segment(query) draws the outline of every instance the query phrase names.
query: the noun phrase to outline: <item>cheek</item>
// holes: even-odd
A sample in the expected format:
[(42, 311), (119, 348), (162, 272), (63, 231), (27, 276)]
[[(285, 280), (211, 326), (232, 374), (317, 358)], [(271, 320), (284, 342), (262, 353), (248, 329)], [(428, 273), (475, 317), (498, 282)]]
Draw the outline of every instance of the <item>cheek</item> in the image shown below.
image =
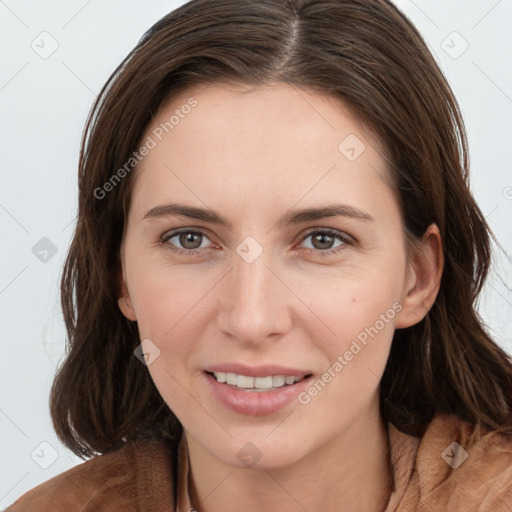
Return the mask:
[(322, 351), (324, 364), (323, 372), (317, 385), (306, 392), (303, 402), (317, 401), (318, 405), (329, 403), (344, 403), (348, 410), (358, 410), (375, 394), (387, 361), (393, 336), (396, 316), (403, 309), (400, 303), (401, 277), (396, 269), (375, 266), (371, 269), (347, 272), (337, 278), (323, 281), (323, 287), (312, 286), (312, 283), (304, 283), (302, 289), (303, 296), (308, 298), (307, 303), (321, 321), (315, 320), (321, 331), (317, 330), (314, 340), (316, 350)]
[(205, 333), (213, 318), (212, 299), (219, 278), (211, 272), (196, 270), (194, 275), (193, 265), (178, 268), (167, 265), (145, 263), (139, 260), (131, 273), (130, 294), (136, 314), (140, 340), (149, 339), (155, 345), (158, 356), (148, 368), (155, 385), (168, 405), (178, 416), (187, 415), (190, 408), (190, 394), (196, 396), (195, 385), (198, 374), (198, 358), (202, 352), (202, 342), (205, 338)]
[(139, 330), (142, 336), (163, 340), (169, 338), (184, 325), (190, 323), (190, 317), (194, 316), (196, 324), (199, 319), (197, 312), (202, 310), (202, 304), (209, 290), (215, 282), (214, 277), (207, 272), (196, 272), (192, 276), (191, 267), (175, 267), (165, 264), (139, 260), (133, 262), (128, 278), (130, 285), (130, 295), (136, 313)]
[(335, 430), (342, 425), (351, 423), (365, 410), (378, 394), (379, 384), (387, 362), (393, 337), (395, 317), (402, 307), (398, 301), (391, 302), (393, 294), (367, 295), (359, 291), (325, 305), (323, 318), (335, 334), (328, 336), (318, 336), (315, 341), (316, 345), (315, 349), (322, 351), (324, 364), (322, 371), (299, 398), (299, 402), (315, 414), (322, 415), (327, 424), (334, 426)]
[[(207, 280), (193, 279), (171, 268), (160, 268), (156, 271), (149, 266), (139, 274), (133, 273), (132, 288), (134, 308), (136, 312), (140, 339), (150, 339), (157, 348), (158, 355), (148, 367), (152, 379), (168, 406), (181, 418), (186, 418), (191, 413), (190, 400), (193, 395), (196, 399), (195, 384), (197, 366), (194, 362), (200, 349), (200, 342), (204, 337), (205, 326), (209, 320), (207, 291), (211, 286)], [(201, 415), (201, 411), (193, 411), (198, 415), (197, 421), (204, 419)]]
[(398, 271), (384, 268), (379, 269), (375, 265), (374, 269), (352, 269), (342, 272), (335, 276), (316, 279), (314, 278), (297, 280), (296, 293), (310, 309), (313, 314), (307, 316), (328, 334), (323, 340), (334, 348), (341, 349), (347, 341), (358, 338), (364, 343), (366, 330), (370, 329), (375, 335), (375, 329), (383, 333), (384, 337), (388, 337), (392, 334), (396, 315), (401, 308), (400, 302), (402, 283), (402, 276)]

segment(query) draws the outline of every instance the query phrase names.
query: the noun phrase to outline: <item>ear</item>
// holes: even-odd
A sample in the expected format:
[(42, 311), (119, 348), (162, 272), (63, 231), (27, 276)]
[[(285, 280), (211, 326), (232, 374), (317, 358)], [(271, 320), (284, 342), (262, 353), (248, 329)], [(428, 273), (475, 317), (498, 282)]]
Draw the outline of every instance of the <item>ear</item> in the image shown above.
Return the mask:
[(407, 273), (402, 301), (402, 309), (396, 318), (396, 328), (405, 328), (416, 324), (424, 318), (433, 305), (439, 291), (444, 264), (441, 236), (437, 224), (431, 224), (426, 231), (420, 242), (412, 248), (407, 265)]
[(120, 295), (118, 299), (118, 305), (120, 309), (123, 314), (127, 319), (132, 321), (136, 321), (137, 319), (135, 312), (133, 308), (125, 280), (121, 272), (120, 275), (120, 286), (119, 284)]

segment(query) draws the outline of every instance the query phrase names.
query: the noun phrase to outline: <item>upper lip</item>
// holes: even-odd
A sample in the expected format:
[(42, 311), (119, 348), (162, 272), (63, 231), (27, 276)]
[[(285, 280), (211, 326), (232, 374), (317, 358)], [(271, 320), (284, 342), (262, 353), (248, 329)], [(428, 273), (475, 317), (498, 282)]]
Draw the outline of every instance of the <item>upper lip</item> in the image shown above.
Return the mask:
[(256, 366), (251, 367), (243, 364), (231, 363), (226, 363), (224, 364), (219, 364), (210, 366), (204, 370), (211, 373), (216, 372), (232, 373), (240, 375), (255, 377), (261, 377), (281, 375), (288, 376), (295, 376), (297, 377), (309, 375), (311, 372), (296, 368), (291, 368), (273, 364)]

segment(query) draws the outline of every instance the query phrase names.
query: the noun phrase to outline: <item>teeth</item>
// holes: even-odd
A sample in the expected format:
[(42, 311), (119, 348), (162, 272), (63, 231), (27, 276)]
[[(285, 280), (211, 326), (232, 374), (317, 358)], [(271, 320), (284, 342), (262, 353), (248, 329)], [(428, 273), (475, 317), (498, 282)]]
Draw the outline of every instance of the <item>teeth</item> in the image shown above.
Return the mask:
[(254, 388), (259, 389), (271, 389), (272, 387), (273, 380), (271, 376), (267, 376), (269, 377), (258, 377), (254, 378)]
[(255, 379), (251, 377), (241, 375), (237, 375), (236, 378), (236, 383), (237, 387), (242, 388), (254, 388), (254, 381)]
[(303, 379), (302, 377), (278, 375), (274, 376), (258, 377), (254, 377), (224, 372), (212, 372), (218, 382), (223, 383), (237, 387), (241, 389), (268, 390), (282, 387), (286, 385), (290, 385)]
[(227, 374), (223, 372), (217, 372), (215, 375), (218, 382), (223, 383), (225, 383), (227, 379)]
[(284, 376), (279, 376), (273, 376), (272, 379), (272, 387), (277, 388), (277, 387), (281, 387), (285, 385), (285, 381), (286, 377)]

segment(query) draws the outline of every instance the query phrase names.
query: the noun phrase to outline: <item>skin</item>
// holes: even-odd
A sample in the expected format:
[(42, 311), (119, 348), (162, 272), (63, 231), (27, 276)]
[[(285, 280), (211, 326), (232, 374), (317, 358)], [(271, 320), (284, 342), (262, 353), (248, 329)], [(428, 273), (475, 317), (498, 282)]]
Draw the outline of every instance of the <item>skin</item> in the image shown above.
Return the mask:
[[(148, 128), (146, 136), (193, 95), (199, 104), (144, 158), (138, 168), (121, 250), (122, 270), (119, 306), (127, 318), (138, 323), (141, 339), (150, 339), (161, 352), (148, 368), (158, 390), (183, 425), (189, 451), (192, 478), (188, 485), (199, 511), (270, 510), (291, 511), (307, 510), (344, 511), (383, 510), (390, 494), (391, 479), (386, 428), (379, 413), (378, 385), (387, 361), (394, 330), (419, 323), (435, 300), (443, 266), (439, 230), (432, 224), (416, 250), (408, 250), (401, 215), (380, 142), (335, 98), (276, 83), (252, 88), (233, 83), (191, 87), (164, 105)], [(255, 417), (233, 412), (217, 401), (206, 384), (204, 368), (215, 363), (276, 364), (301, 368), (319, 378), (350, 347), (353, 340), (397, 303), (402, 309), (306, 406), (295, 400), (276, 413)], [(371, 219), (336, 216), (284, 226), (277, 222), (292, 210), (322, 207), (336, 201), (367, 213)], [(150, 209), (171, 202), (214, 210), (231, 222), (231, 228), (181, 216), (144, 217)], [(365, 150), (352, 162), (338, 150), (339, 143), (353, 133), (365, 144)], [(250, 264), (239, 255), (236, 247), (250, 235), (264, 251)], [(249, 442), (256, 446), (262, 458), (250, 469), (236, 455)], [(177, 236), (162, 243), (162, 237), (178, 227), (205, 233), (187, 244)], [(345, 240), (336, 237), (318, 240), (318, 229), (338, 230)]]

